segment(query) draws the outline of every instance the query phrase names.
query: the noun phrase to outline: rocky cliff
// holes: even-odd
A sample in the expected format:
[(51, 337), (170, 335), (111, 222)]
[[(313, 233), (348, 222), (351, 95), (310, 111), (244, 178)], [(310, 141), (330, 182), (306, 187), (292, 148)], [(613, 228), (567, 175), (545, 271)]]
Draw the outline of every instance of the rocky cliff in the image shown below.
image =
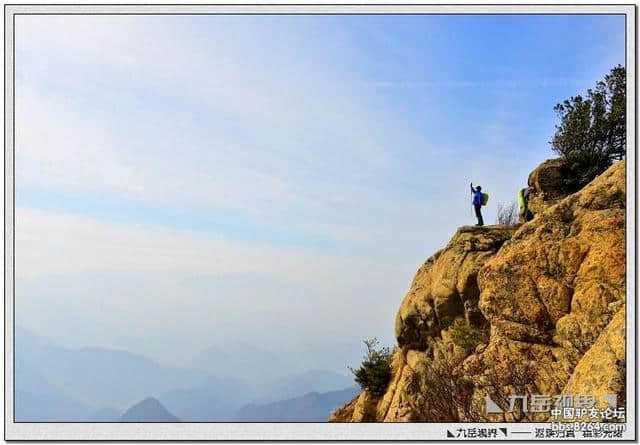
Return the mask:
[(505, 412), (513, 395), (594, 395), (598, 406), (606, 407), (611, 394), (617, 394), (618, 404), (624, 407), (625, 353), (625, 162), (618, 162), (580, 191), (566, 195), (558, 162), (550, 159), (536, 168), (529, 177), (531, 196), (530, 207), (535, 213), (534, 219), (518, 226), (460, 227), (445, 248), (432, 255), (419, 269), (397, 313), (395, 328), (398, 345), (392, 359), (392, 377), (385, 394), (377, 397), (365, 390), (333, 414), (330, 421), (345, 422), (378, 421), (497, 421), (546, 420), (548, 412), (526, 412), (521, 405), (510, 412), (496, 414), (486, 413), (486, 396)]

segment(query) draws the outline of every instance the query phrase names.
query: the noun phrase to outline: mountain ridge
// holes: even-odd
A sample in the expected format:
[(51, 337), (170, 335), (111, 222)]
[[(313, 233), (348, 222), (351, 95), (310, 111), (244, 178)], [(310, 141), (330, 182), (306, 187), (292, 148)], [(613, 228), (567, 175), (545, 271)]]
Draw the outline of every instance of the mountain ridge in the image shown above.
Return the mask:
[(119, 419), (120, 422), (148, 422), (169, 423), (180, 422), (180, 420), (166, 409), (155, 397), (148, 397), (126, 410)]
[(232, 421), (245, 422), (324, 422), (335, 409), (358, 393), (358, 387), (354, 385), (350, 387), (340, 390), (321, 393), (314, 391), (290, 399), (263, 404), (248, 404), (241, 408), (234, 417)]

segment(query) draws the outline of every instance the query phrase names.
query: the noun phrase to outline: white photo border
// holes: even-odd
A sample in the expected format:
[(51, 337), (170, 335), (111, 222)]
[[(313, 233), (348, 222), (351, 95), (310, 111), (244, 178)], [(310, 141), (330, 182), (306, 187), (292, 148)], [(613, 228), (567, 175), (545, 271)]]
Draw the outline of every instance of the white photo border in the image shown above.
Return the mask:
[(626, 400), (627, 420), (626, 429), (621, 440), (636, 440), (637, 421), (636, 416), (637, 391), (636, 386), (636, 254), (636, 151), (636, 8), (634, 4), (570, 5), (490, 5), (486, 4), (452, 5), (254, 5), (172, 5), (168, 4), (136, 5), (47, 5), (5, 5), (5, 86), (5, 193), (4, 198), (5, 220), (5, 270), (5, 440), (125, 440), (129, 441), (150, 440), (230, 441), (235, 440), (310, 440), (317, 441), (350, 440), (438, 441), (447, 440), (447, 430), (455, 431), (459, 428), (506, 428), (506, 433), (489, 440), (533, 440), (535, 427), (549, 427), (548, 423), (237, 423), (38, 423), (14, 422), (14, 270), (15, 252), (14, 229), (15, 225), (14, 114), (14, 19), (16, 15), (39, 14), (112, 15), (284, 14), (499, 14), (625, 14), (625, 58), (627, 80), (626, 250), (626, 315), (627, 395)]

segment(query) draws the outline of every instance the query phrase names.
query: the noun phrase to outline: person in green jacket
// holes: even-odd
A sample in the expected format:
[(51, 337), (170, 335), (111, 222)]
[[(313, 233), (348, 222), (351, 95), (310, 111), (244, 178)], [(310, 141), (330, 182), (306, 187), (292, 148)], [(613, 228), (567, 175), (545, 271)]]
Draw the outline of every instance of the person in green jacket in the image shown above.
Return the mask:
[(533, 213), (529, 210), (528, 206), (530, 193), (530, 189), (527, 187), (521, 189), (518, 193), (518, 199), (520, 206), (520, 221), (525, 222), (530, 221), (534, 217)]

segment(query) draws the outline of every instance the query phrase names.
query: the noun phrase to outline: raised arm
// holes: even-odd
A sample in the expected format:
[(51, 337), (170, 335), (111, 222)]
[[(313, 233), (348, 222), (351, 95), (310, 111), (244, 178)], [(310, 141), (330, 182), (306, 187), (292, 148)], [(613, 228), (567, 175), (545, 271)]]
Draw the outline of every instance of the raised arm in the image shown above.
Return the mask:
[(473, 187), (473, 185), (474, 184), (470, 183), (471, 193), (473, 194), (475, 191)]

